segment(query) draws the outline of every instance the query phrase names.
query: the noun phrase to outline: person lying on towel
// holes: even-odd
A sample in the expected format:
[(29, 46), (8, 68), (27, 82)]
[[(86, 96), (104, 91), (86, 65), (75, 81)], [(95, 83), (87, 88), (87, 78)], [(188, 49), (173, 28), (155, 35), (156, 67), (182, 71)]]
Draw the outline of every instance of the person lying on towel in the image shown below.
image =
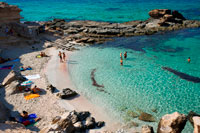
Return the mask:
[(36, 94), (38, 93), (39, 92), (37, 91), (42, 92), (41, 89), (39, 89), (35, 84), (34, 88), (31, 89), (31, 93)]
[(28, 114), (28, 112), (24, 111), (20, 114), (20, 117), (19, 122), (26, 126), (34, 123), (40, 120), (42, 118), (37, 118), (37, 115), (35, 114)]
[(29, 66), (27, 67), (25, 67), (21, 66), (20, 69), (20, 71), (31, 70), (33, 69)]

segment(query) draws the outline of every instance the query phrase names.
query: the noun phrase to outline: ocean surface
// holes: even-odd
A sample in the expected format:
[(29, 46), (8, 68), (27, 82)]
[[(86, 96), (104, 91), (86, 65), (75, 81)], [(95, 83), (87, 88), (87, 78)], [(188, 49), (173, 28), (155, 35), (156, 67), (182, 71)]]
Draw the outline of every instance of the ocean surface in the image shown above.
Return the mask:
[[(115, 38), (114, 41), (103, 44), (84, 48), (72, 55), (68, 61), (71, 77), (79, 93), (83, 94), (94, 103), (102, 107), (113, 117), (123, 122), (135, 121), (141, 125), (146, 124), (154, 126), (155, 131), (159, 120), (165, 114), (177, 111), (186, 114), (192, 110), (200, 114), (200, 83), (198, 82), (200, 77), (200, 28), (188, 29), (165, 33), (160, 33), (149, 36), (141, 36), (125, 38)], [(187, 19), (193, 19), (200, 20), (200, 0), (164, 0), (88, 0), (3, 0), (6, 2), (17, 5), (23, 10), (20, 14), (24, 17), (23, 21), (44, 21), (51, 20), (55, 18), (60, 18), (68, 20), (89, 20), (115, 22), (123, 22), (135, 20), (145, 20), (149, 18), (148, 13), (150, 10), (158, 8), (167, 8), (180, 11)], [(138, 114), (143, 111), (151, 114), (156, 118), (156, 122), (151, 123), (147, 123), (140, 121), (136, 118), (132, 118), (130, 114)], [(124, 65), (120, 67), (120, 60), (119, 53), (128, 51), (128, 58), (124, 61)], [(188, 122), (183, 133), (188, 133), (193, 132), (192, 126)], [(96, 83), (105, 87), (94, 87), (91, 76), (93, 70)], [(188, 57), (191, 57), (191, 63), (186, 62)], [(166, 66), (170, 71), (165, 70)]]
[(62, 18), (68, 20), (92, 20), (101, 21), (118, 22), (122, 22), (136, 20), (145, 20), (149, 18), (148, 13), (150, 10), (155, 9), (166, 8), (180, 11), (186, 18), (191, 19), (196, 19), (200, 20), (200, 0), (191, 0), (193, 1), (187, 0), (2, 0), (10, 4), (14, 4), (19, 6), (23, 11), (21, 14), (24, 18), (23, 21), (44, 21), (51, 20), (54, 18)]
[[(112, 116), (124, 122), (135, 121), (141, 125), (145, 123), (137, 119), (138, 118), (133, 119), (130, 115), (132, 112), (139, 114), (141, 111), (149, 113), (156, 117), (157, 122), (151, 123), (146, 123), (153, 126), (156, 129), (159, 119), (167, 113), (172, 113), (176, 111), (186, 114), (191, 110), (200, 113), (200, 54), (200, 28), (195, 29), (188, 29), (172, 32), (164, 33), (166, 34), (161, 33), (149, 36), (141, 36), (125, 38), (116, 38), (115, 41), (109, 42), (102, 45), (96, 45), (84, 48), (70, 57), (69, 66), (71, 76), (73, 81), (79, 92), (83, 94), (87, 97), (94, 103), (102, 107)], [(128, 51), (128, 58), (124, 61), (124, 65), (120, 67), (120, 52), (124, 52)], [(94, 69), (96, 69), (94, 76), (96, 83), (105, 87), (98, 87), (94, 86), (91, 78), (91, 74)], [(185, 131), (183, 132), (188, 133), (193, 132), (193, 128), (188, 121)], [(164, 67), (168, 67), (174, 70), (173, 73), (162, 68)], [(187, 62), (188, 57), (191, 57), (191, 63)]]

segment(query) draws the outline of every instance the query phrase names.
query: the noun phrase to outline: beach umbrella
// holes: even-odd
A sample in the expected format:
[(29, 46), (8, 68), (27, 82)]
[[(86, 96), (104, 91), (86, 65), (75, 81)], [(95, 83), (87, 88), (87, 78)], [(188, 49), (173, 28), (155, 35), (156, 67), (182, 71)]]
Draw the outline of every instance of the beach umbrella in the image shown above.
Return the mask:
[(21, 83), (21, 86), (28, 86), (33, 84), (33, 81), (23, 81), (25, 82)]

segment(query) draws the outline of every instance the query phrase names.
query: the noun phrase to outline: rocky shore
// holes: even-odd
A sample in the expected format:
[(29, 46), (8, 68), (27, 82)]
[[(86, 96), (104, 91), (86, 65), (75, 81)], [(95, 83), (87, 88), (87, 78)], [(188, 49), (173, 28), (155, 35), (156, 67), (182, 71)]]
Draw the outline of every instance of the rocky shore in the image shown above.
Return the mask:
[[(55, 19), (52, 21), (35, 23), (35, 22), (19, 23), (21, 17), (19, 14), (21, 10), (18, 7), (9, 5), (3, 2), (0, 2), (0, 21), (0, 26), (2, 30), (0, 33), (0, 41), (1, 45), (0, 50), (1, 57), (20, 58), (20, 62), (15, 64), (14, 71), (6, 70), (1, 73), (0, 108), (0, 132), (6, 132), (10, 133), (17, 132), (36, 132), (47, 133), (45, 132), (70, 133), (87, 132), (93, 128), (95, 133), (96, 129), (100, 132), (109, 133), (117, 132), (122, 133), (127, 131), (125, 130), (116, 130), (122, 127), (115, 127), (115, 130), (98, 130), (106, 125), (106, 122), (97, 120), (90, 111), (77, 111), (61, 107), (58, 103), (63, 100), (67, 103), (76, 99), (76, 96), (80, 95), (73, 89), (66, 87), (61, 90), (48, 83), (46, 72), (46, 66), (49, 60), (56, 56), (51, 54), (50, 51), (51, 47), (55, 47), (60, 50), (72, 51), (77, 49), (77, 46), (81, 46), (104, 43), (106, 41), (110, 41), (114, 37), (125, 37), (143, 35), (151, 35), (156, 33), (177, 30), (187, 28), (191, 28), (200, 27), (200, 21), (188, 20), (177, 11), (172, 11), (168, 9), (156, 9), (149, 12), (150, 19), (143, 21), (134, 21), (123, 23), (95, 22), (96, 21), (75, 21), (67, 22), (62, 19)], [(165, 115), (160, 119), (157, 130), (158, 133), (180, 133), (184, 128), (187, 121), (191, 123), (194, 128), (194, 133), (200, 133), (200, 115), (194, 112), (190, 112), (187, 116), (176, 112), (174, 113)], [(25, 101), (24, 94), (17, 89), (24, 80), (25, 80), (23, 75), (29, 75), (32, 74), (39, 74), (41, 78), (33, 81), (42, 89), (42, 93), (39, 98), (28, 101)], [(20, 123), (14, 122), (8, 119), (10, 116), (15, 117), (24, 110), (36, 113), (42, 118), (37, 125), (29, 129)], [(130, 116), (146, 122), (156, 122), (155, 118), (150, 114), (143, 112), (139, 114), (134, 114), (134, 112), (129, 112)], [(144, 124), (139, 131), (132, 131), (130, 132), (153, 133), (154, 129), (150, 126)], [(33, 67), (33, 70), (26, 72), (28, 71), (19, 72), (19, 67), (22, 65), (29, 65)], [(40, 58), (42, 59), (34, 58), (41, 52), (45, 52), (50, 57)], [(102, 87), (104, 86), (96, 83), (95, 78), (95, 69), (91, 75), (94, 85)], [(15, 31), (5, 33), (3, 32), (6, 28), (10, 28)], [(131, 123), (130, 128), (138, 126), (137, 123)], [(42, 26), (45, 31), (40, 33), (39, 31)], [(10, 38), (13, 38), (12, 42), (10, 42)], [(3, 63), (4, 66), (9, 64)]]

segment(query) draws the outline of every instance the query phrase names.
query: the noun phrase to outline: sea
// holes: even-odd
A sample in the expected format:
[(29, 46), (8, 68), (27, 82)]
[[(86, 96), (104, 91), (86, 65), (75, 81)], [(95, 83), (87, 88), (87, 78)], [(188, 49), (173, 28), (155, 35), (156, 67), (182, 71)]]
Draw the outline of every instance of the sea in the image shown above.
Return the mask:
[[(190, 28), (181, 30), (173, 31), (146, 36), (127, 37), (113, 38), (113, 40), (103, 44), (88, 46), (81, 49), (70, 56), (68, 63), (71, 78), (78, 92), (86, 97), (95, 104), (102, 107), (111, 117), (117, 119), (121, 122), (126, 123), (133, 121), (140, 125), (147, 124), (153, 126), (155, 131), (161, 117), (166, 114), (177, 112), (187, 115), (191, 110), (200, 114), (200, 28)], [(144, 20), (149, 19), (148, 12), (153, 9), (168, 9), (177, 10), (184, 15), (187, 19), (200, 20), (200, 0), (158, 0), (80, 0), (5, 0), (6, 3), (18, 5), (23, 10), (21, 14), (23, 17), (22, 21), (47, 21), (56, 18), (66, 19), (66, 21), (79, 20), (91, 20), (98, 21), (115, 22), (119, 23), (128, 21), (139, 20)], [(142, 111), (155, 116), (156, 122), (144, 122), (133, 117), (133, 114), (140, 114)], [(188, 121), (182, 133), (193, 133), (193, 128)], [(127, 59), (123, 59), (123, 66), (120, 65), (120, 53), (128, 52)], [(97, 83), (104, 87), (97, 87), (93, 85), (92, 77), (93, 75)], [(186, 60), (190, 57), (191, 61), (189, 64)]]

